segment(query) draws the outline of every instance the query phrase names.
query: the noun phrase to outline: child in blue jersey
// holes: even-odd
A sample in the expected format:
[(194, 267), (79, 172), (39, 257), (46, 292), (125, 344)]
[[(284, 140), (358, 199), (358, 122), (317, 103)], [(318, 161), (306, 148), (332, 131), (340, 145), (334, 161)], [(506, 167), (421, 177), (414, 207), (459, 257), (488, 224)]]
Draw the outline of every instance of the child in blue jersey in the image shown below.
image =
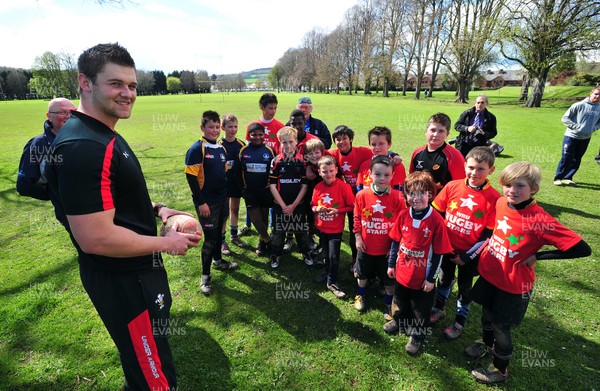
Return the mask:
[[(218, 141), (225, 149), (227, 153), (227, 193), (229, 200), (229, 213), (231, 242), (239, 247), (243, 248), (247, 246), (238, 236), (238, 227), (239, 211), (241, 195), (240, 179), (241, 171), (236, 167), (239, 163), (238, 156), (241, 149), (247, 144), (236, 137), (238, 130), (238, 119), (232, 114), (226, 114), (222, 119), (221, 125), (222, 129), (225, 133), (224, 137)], [(223, 227), (221, 249), (222, 254), (226, 255), (230, 255), (230, 250), (225, 240), (226, 224)]]
[(187, 152), (185, 160), (185, 169), (186, 177), (192, 193), (192, 199), (204, 232), (204, 243), (202, 249), (202, 265), (201, 292), (206, 295), (210, 294), (212, 290), (210, 269), (212, 260), (214, 267), (220, 270), (232, 270), (238, 268), (238, 263), (229, 262), (222, 259), (221, 248), (221, 234), (223, 225), (228, 213), (226, 168), (227, 156), (225, 149), (217, 141), (220, 134), (220, 127), (219, 114), (214, 111), (205, 111), (202, 115), (201, 129), (204, 135), (201, 139), (193, 144)]
[(252, 123), (248, 129), (248, 135), (250, 139), (250, 143), (241, 149), (238, 158), (239, 162), (237, 169), (240, 173), (242, 195), (244, 198), (248, 215), (260, 236), (258, 247), (256, 251), (257, 255), (263, 256), (268, 254), (270, 245), (270, 239), (268, 231), (268, 226), (269, 210), (273, 204), (273, 200), (269, 185), (269, 178), (271, 163), (275, 155), (273, 149), (264, 144), (264, 140), (265, 134), (263, 125), (259, 123)]
[(304, 261), (308, 266), (312, 266), (314, 253), (310, 249), (312, 243), (308, 235), (307, 210), (304, 198), (307, 190), (306, 171), (303, 156), (297, 153), (297, 129), (288, 126), (279, 130), (277, 134), (280, 144), (281, 153), (273, 161), (270, 177), (270, 189), (274, 199), (273, 214), (274, 226), (271, 234), (272, 250), (270, 262), (272, 268), (277, 268), (280, 264), (286, 232), (291, 231), (295, 233), (297, 243), (304, 257)]

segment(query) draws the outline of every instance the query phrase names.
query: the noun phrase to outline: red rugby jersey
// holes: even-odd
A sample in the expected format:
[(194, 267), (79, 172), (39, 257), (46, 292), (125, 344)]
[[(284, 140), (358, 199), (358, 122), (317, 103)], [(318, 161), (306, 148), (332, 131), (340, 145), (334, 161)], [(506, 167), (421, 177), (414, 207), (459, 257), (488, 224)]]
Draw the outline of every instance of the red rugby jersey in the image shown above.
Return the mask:
[(370, 148), (366, 147), (354, 147), (354, 145), (346, 156), (342, 154), (339, 149), (330, 150), (330, 154), (335, 158), (342, 170), (346, 183), (350, 184), (354, 192), (357, 184), (357, 179), (360, 167), (363, 162), (368, 161), (372, 158), (373, 154)]
[(562, 251), (567, 250), (582, 240), (581, 236), (565, 227), (545, 211), (535, 200), (528, 206), (520, 210), (516, 210), (510, 207), (505, 197), (500, 197), (496, 205), (496, 224), (490, 241), (480, 258), (478, 269), (481, 276), (498, 288), (504, 291), (515, 294), (521, 294), (531, 290), (535, 280), (535, 263), (531, 268), (518, 264), (537, 252), (543, 245), (551, 245)]
[(387, 193), (380, 196), (376, 195), (370, 187), (368, 187), (357, 193), (354, 209), (354, 220), (353, 233), (360, 233), (366, 247), (367, 254), (372, 255), (384, 255), (389, 252), (391, 245), (391, 240), (389, 236), (389, 232), (393, 225), (399, 212), (406, 208), (405, 202), (401, 192), (397, 190), (391, 189)]
[(452, 252), (452, 247), (441, 215), (431, 208), (425, 217), (420, 220), (412, 219), (410, 207), (400, 213), (389, 235), (391, 239), (400, 243), (395, 269), (395, 275), (397, 282), (411, 289), (420, 290), (423, 286), (432, 254), (443, 254)]
[(344, 232), (345, 214), (353, 210), (355, 199), (354, 195), (350, 186), (342, 180), (336, 179), (331, 185), (327, 185), (324, 181), (319, 182), (315, 187), (313, 192), (311, 206), (323, 206), (337, 209), (338, 213), (332, 215), (326, 214), (315, 213), (315, 226), (322, 232), (330, 234)]
[[(362, 163), (359, 169), (359, 173), (357, 179), (357, 185), (361, 185), (364, 187), (368, 187), (372, 183), (370, 176), (371, 173), (370, 168), (371, 160), (366, 161)], [(406, 170), (403, 164), (401, 163), (399, 164), (394, 164), (393, 169), (393, 176), (390, 185), (393, 187), (398, 186), (403, 187), (406, 177)]]
[(445, 222), (454, 252), (458, 254), (467, 252), (480, 238), (482, 233), (485, 228), (493, 229), (495, 224), (495, 206), (500, 194), (497, 190), (493, 188), (488, 179), (481, 190), (473, 189), (466, 184), (467, 179), (460, 179), (449, 182), (434, 199), (432, 206), (437, 210), (445, 213)]

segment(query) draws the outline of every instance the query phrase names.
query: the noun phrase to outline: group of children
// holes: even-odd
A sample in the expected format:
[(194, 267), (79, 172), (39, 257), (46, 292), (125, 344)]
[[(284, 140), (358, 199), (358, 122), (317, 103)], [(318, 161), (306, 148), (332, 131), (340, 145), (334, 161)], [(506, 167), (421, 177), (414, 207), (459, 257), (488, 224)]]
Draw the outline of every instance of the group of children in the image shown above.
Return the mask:
[[(211, 294), (210, 266), (223, 270), (237, 269), (238, 264), (222, 260), (221, 246), (229, 204), (231, 211), (231, 242), (246, 247), (237, 237), (237, 214), (240, 197), (244, 197), (249, 218), (259, 234), (258, 255), (268, 256), (270, 266), (275, 269), (281, 264), (286, 234), (294, 233), (306, 265), (313, 266), (317, 252), (311, 234), (317, 234), (326, 269), (315, 278), (340, 299), (347, 296), (338, 283), (341, 241), (347, 216), (352, 257), (351, 270), (357, 282), (354, 306), (359, 312), (367, 308), (366, 288), (369, 281), (378, 278), (384, 289), (384, 330), (389, 333), (405, 332), (409, 337), (405, 350), (410, 354), (417, 354), (433, 324), (446, 315), (444, 308), (455, 281), (458, 285), (456, 318), (443, 332), (447, 339), (456, 339), (462, 334), (472, 300), (482, 305), (483, 339), (464, 350), (468, 358), (477, 359), (489, 354), (494, 358), (490, 365), (471, 372), (481, 382), (494, 383), (505, 381), (513, 347), (510, 332), (524, 317), (535, 276), (534, 263), (540, 259), (561, 259), (588, 256), (592, 251), (581, 237), (563, 226), (543, 210), (532, 197), (539, 189), (541, 178), (538, 167), (526, 162), (512, 163), (499, 174), (504, 197), (491, 185), (488, 176), (494, 172), (495, 155), (488, 147), (475, 147), (465, 158), (445, 141), (450, 132), (451, 118), (440, 112), (429, 118), (425, 132), (427, 144), (415, 150), (411, 158), (408, 177), (399, 155), (390, 151), (393, 136), (387, 127), (377, 126), (368, 132), (369, 147), (353, 147), (354, 132), (346, 126), (338, 126), (333, 133), (336, 149), (326, 150), (322, 142), (305, 131), (303, 112), (292, 111), (288, 127), (274, 119), (278, 102), (274, 94), (264, 94), (259, 103), (263, 116), (247, 127), (247, 145), (236, 138), (237, 120), (233, 115), (224, 116), (221, 123), (217, 113), (210, 111), (203, 113), (201, 128), (204, 136), (191, 147), (186, 156), (186, 173), (203, 231), (201, 292)], [(556, 246), (557, 250), (539, 252), (545, 244)], [(226, 137), (219, 141), (221, 127)], [(473, 287), (473, 279), (480, 276)]]

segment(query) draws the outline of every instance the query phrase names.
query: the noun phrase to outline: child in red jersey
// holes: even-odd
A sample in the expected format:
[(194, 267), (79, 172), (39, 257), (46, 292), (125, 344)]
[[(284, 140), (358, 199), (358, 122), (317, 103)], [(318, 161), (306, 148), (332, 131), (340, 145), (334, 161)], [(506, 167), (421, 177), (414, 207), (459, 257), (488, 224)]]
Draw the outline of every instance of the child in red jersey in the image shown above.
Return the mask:
[[(356, 185), (359, 167), (362, 163), (372, 158), (373, 154), (369, 148), (365, 147), (353, 147), (354, 131), (345, 125), (338, 125), (333, 132), (333, 139), (338, 149), (330, 150), (331, 155), (335, 158), (342, 170), (345, 180), (351, 187), (356, 194)], [(351, 233), (349, 243), (352, 257), (351, 270), (354, 271), (354, 267), (357, 255), (357, 251), (355, 237)], [(348, 227), (350, 232), (352, 232), (354, 221), (354, 217), (353, 213), (348, 213)]]
[(452, 180), (465, 178), (464, 163), (464, 158), (458, 150), (445, 142), (450, 132), (451, 120), (445, 113), (436, 113), (430, 117), (425, 132), (427, 144), (418, 148), (413, 152), (409, 169), (409, 173), (426, 170), (429, 171), (433, 178), (436, 186), (436, 194), (445, 185)]
[[(389, 333), (395, 333), (402, 327), (410, 337), (405, 347), (406, 352), (414, 355), (419, 351), (426, 337), (430, 333), (429, 318), (435, 294), (434, 286), (440, 267), (442, 254), (453, 252), (443, 219), (429, 204), (435, 191), (435, 185), (429, 172), (414, 172), (409, 175), (404, 185), (404, 192), (409, 208), (399, 213), (389, 237), (393, 240), (389, 256), (387, 273), (390, 278), (395, 278), (394, 299), (397, 306), (390, 321), (384, 325), (384, 330)], [(405, 315), (412, 312), (411, 316)]]
[[(486, 367), (475, 369), (471, 373), (474, 378), (486, 384), (504, 382), (508, 374), (507, 369), (512, 355), (513, 347), (511, 336), (511, 328), (520, 324), (526, 312), (535, 279), (535, 262), (539, 260), (556, 259), (568, 259), (588, 256), (592, 253), (589, 245), (577, 234), (564, 226), (541, 208), (533, 197), (539, 189), (541, 174), (538, 167), (528, 162), (515, 162), (506, 167), (499, 176), (499, 181), (503, 188), (504, 195), (496, 203), (496, 224), (488, 244), (480, 258), (478, 269), (480, 275), (471, 292), (473, 301), (482, 305), (483, 340), (465, 349), (465, 354), (472, 359), (478, 359), (489, 353), (493, 355), (493, 361)], [(557, 250), (539, 251), (544, 245), (555, 246)]]
[(354, 231), (358, 253), (355, 270), (358, 285), (354, 303), (355, 308), (359, 311), (364, 311), (366, 307), (364, 298), (368, 279), (378, 276), (386, 291), (384, 298), (385, 304), (384, 318), (392, 319), (390, 314), (393, 295), (394, 280), (387, 275), (387, 255), (390, 249), (391, 240), (388, 234), (399, 212), (406, 207), (401, 192), (391, 188), (390, 183), (393, 173), (393, 160), (386, 156), (377, 156), (371, 162), (371, 185), (357, 193), (354, 211)]
[(318, 161), (319, 173), (323, 180), (316, 185), (312, 197), (312, 210), (315, 214), (315, 225), (318, 231), (321, 249), (325, 255), (325, 263), (326, 271), (317, 277), (317, 282), (327, 281), (327, 287), (337, 298), (345, 298), (345, 293), (339, 289), (337, 283), (342, 235), (344, 228), (345, 214), (353, 210), (355, 198), (350, 186), (342, 180), (337, 178), (338, 171), (335, 159), (331, 156), (324, 156)]
[(444, 336), (450, 340), (458, 338), (462, 333), (468, 314), (471, 301), (470, 293), (473, 283), (473, 278), (478, 275), (477, 270), (478, 259), (492, 232), (495, 222), (495, 206), (500, 193), (492, 187), (487, 177), (494, 172), (495, 155), (489, 147), (475, 147), (469, 151), (466, 157), (465, 170), (467, 178), (451, 181), (441, 190), (432, 203), (433, 207), (443, 215), (450, 240), (454, 250), (452, 254), (446, 254), (442, 259), (441, 274), (438, 280), (436, 300), (430, 319), (432, 325), (445, 316), (444, 306), (451, 291), (455, 278), (455, 273), (458, 265), (458, 288), (457, 309), (455, 321), (444, 330)]
[[(368, 138), (370, 146), (374, 156), (386, 156), (393, 157), (394, 153), (390, 153), (390, 149), (392, 144), (392, 133), (389, 128), (382, 126), (377, 126), (368, 131)], [(370, 161), (368, 160), (361, 164), (357, 179), (357, 189), (359, 192), (363, 188), (369, 186), (371, 182), (370, 175)], [(402, 187), (406, 177), (406, 171), (404, 165), (400, 162), (394, 165), (394, 173), (391, 181), (391, 185), (394, 189), (402, 191)]]
[(274, 118), (277, 112), (278, 102), (276, 95), (272, 93), (264, 93), (259, 100), (259, 107), (261, 111), (261, 117), (249, 124), (246, 133), (246, 140), (250, 142), (248, 131), (250, 124), (257, 122), (263, 125), (265, 129), (265, 137), (264, 144), (270, 147), (277, 153), (279, 153), (279, 141), (277, 135), (278, 131), (286, 125)]

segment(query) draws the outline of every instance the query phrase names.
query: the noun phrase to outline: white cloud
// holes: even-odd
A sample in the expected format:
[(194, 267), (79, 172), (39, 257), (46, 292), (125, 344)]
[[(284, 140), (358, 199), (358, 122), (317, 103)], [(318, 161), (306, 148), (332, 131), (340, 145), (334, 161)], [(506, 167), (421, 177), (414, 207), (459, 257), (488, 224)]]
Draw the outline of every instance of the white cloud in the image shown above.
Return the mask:
[(77, 56), (82, 50), (101, 42), (118, 42), (129, 49), (139, 69), (161, 69), (167, 73), (177, 69), (203, 69), (211, 73), (233, 73), (274, 65), (287, 49), (301, 45), (303, 36), (315, 27), (330, 31), (340, 24), (344, 14), (357, 0), (338, 0), (334, 2), (308, 0), (292, 5), (282, 0), (258, 0), (254, 1), (230, 0), (181, 0), (171, 3), (159, 0), (149, 2), (135, 1), (122, 7), (98, 5), (95, 0), (22, 0), (17, 6), (10, 2), (0, 5), (0, 54), (0, 65), (30, 68), (35, 58), (46, 51), (71, 53)]

